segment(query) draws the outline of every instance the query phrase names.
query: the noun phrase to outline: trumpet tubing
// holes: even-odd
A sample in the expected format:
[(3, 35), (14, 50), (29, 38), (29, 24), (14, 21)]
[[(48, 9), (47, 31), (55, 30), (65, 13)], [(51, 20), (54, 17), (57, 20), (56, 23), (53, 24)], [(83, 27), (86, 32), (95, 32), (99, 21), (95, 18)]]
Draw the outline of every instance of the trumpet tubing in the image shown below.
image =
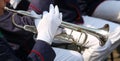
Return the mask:
[[(108, 33), (109, 29), (109, 25), (107, 24), (104, 25), (104, 27), (96, 29), (94, 28), (86, 27), (82, 25), (78, 25), (66, 22), (62, 21), (61, 25), (60, 26), (60, 27), (67, 28), (74, 30), (79, 32), (88, 33), (95, 36), (101, 41), (101, 45), (105, 45), (103, 44), (107, 41), (109, 32)], [(18, 11), (11, 9), (10, 9), (6, 7), (3, 9), (10, 11), (20, 14), (34, 18), (38, 18), (33, 16), (29, 13), (31, 12), (25, 11)], [(30, 28), (31, 28), (31, 32), (32, 31), (35, 33), (36, 33), (38, 32), (32, 30), (35, 29), (36, 28), (31, 27), (25, 27), (28, 28), (29, 28), (30, 31)]]
[(94, 28), (86, 27), (82, 25), (78, 25), (66, 22), (63, 21), (61, 25), (61, 27), (69, 28), (70, 29), (80, 32), (84, 33), (88, 33), (95, 36), (96, 37), (101, 41), (101, 45), (105, 45), (103, 44), (107, 41), (109, 32), (109, 26), (110, 25), (106, 24), (101, 28), (96, 29)]
[(7, 7), (4, 7), (5, 10), (10, 11), (16, 13), (27, 16), (34, 18), (38, 18), (37, 17), (30, 15), (32, 14), (28, 11), (18, 10), (14, 10)]

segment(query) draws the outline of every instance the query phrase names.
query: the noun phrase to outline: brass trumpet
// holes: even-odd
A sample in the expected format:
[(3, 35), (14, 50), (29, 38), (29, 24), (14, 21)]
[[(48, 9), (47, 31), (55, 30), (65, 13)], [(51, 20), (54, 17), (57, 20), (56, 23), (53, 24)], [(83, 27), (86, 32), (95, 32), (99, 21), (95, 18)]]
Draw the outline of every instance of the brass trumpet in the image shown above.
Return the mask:
[[(101, 46), (104, 45), (105, 42), (107, 41), (109, 32), (109, 26), (110, 25), (106, 24), (101, 28), (96, 29), (94, 28), (87, 27), (80, 25), (78, 25), (66, 22), (62, 21), (62, 22), (60, 26), (60, 27), (67, 28), (80, 32), (87, 33), (91, 34), (98, 38), (101, 42)], [(3, 9), (10, 11), (20, 14), (34, 18), (37, 18), (33, 16), (29, 13), (31, 12), (23, 11), (18, 11), (11, 9), (10, 9), (6, 7)], [(37, 31), (35, 27), (33, 26), (28, 26), (28, 25), (25, 27), (22, 28), (28, 31), (30, 31), (34, 33), (37, 33)], [(16, 23), (15, 25), (17, 25)]]

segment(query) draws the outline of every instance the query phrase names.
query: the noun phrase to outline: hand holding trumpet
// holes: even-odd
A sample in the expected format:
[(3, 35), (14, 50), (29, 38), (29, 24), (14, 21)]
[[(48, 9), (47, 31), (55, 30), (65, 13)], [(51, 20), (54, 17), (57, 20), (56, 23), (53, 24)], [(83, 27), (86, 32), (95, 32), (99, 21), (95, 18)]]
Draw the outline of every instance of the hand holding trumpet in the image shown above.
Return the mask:
[[(46, 41), (50, 44), (51, 44), (54, 37), (58, 28), (60, 25), (62, 21), (62, 14), (59, 13), (59, 10), (57, 6), (54, 7), (51, 3), (49, 10), (49, 12), (45, 11), (43, 13), (42, 19), (40, 21), (37, 27), (38, 33), (37, 39), (41, 39)], [(45, 36), (42, 35), (47, 35)], [(44, 27), (44, 28), (43, 29), (43, 27)], [(42, 30), (44, 31), (41, 31)], [(46, 37), (47, 37), (47, 38), (46, 39)]]

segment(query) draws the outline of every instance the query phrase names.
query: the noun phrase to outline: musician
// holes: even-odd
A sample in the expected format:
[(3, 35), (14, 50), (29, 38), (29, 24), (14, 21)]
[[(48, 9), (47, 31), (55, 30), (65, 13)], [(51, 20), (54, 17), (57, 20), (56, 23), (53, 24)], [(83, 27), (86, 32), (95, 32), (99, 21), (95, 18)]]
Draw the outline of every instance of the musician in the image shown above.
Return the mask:
[[(98, 5), (92, 14), (92, 16), (104, 19), (108, 19), (107, 20), (120, 22), (119, 14), (120, 10), (119, 6), (120, 2), (118, 1), (108, 1), (110, 0), (106, 1), (100, 2), (102, 3)], [(115, 6), (113, 7), (110, 6)], [(107, 14), (104, 14), (105, 13)]]
[[(38, 29), (38, 35), (36, 39), (36, 42), (33, 47), (30, 54), (29, 55), (27, 61), (53, 61), (55, 56), (55, 52), (53, 50), (50, 45), (52, 39), (55, 34), (55, 32), (60, 24), (61, 22), (61, 20), (57, 21), (58, 22), (57, 24), (55, 20), (54, 19), (54, 18), (58, 19), (60, 19), (59, 14), (59, 13), (54, 14), (53, 12), (49, 12), (49, 13), (43, 15), (43, 19), (41, 20), (41, 24), (39, 24), (39, 27), (43, 27), (44, 26), (43, 24), (44, 23), (47, 21), (49, 21), (47, 25), (44, 25), (47, 27), (43, 28), (45, 29), (41, 31), (42, 30)], [(2, 15), (0, 15), (1, 17), (0, 16), (1, 20), (0, 19), (1, 26), (0, 24), (0, 29), (3, 35), (5, 36), (5, 39), (2, 35), (0, 38), (0, 61), (25, 61), (23, 60), (22, 60), (18, 57), (16, 55), (11, 47), (8, 43), (8, 38), (7, 40), (5, 33), (3, 32), (2, 32), (4, 29), (7, 33), (6, 34), (8, 33), (12, 33), (17, 35), (15, 36), (19, 35), (20, 35), (21, 32), (24, 32), (26, 33), (21, 34), (21, 38), (23, 34), (24, 35), (28, 33), (27, 31), (25, 32), (25, 31), (16, 27), (14, 27), (15, 26), (11, 23), (10, 22), (9, 16), (10, 16), (11, 18), (10, 13), (12, 16), (12, 12), (8, 13), (9, 12), (4, 13), (4, 11), (2, 11), (6, 3), (6, 0), (0, 0), (0, 11), (1, 9), (0, 14)], [(52, 16), (50, 15), (54, 15), (54, 17), (55, 18), (50, 17), (52, 19), (47, 20), (45, 19), (49, 17), (48, 16)], [(27, 35), (26, 36), (26, 41), (28, 36), (29, 38), (31, 35), (29, 34)], [(45, 31), (49, 33), (40, 34), (42, 33), (40, 32), (42, 32)], [(7, 13), (8, 15), (8, 16), (5, 16), (8, 18), (1, 18), (3, 17), (4, 17)], [(33, 24), (32, 21), (33, 20), (28, 20), (31, 21), (31, 25)], [(23, 25), (25, 24), (24, 20), (21, 24), (23, 23)], [(54, 29), (50, 29), (50, 28), (54, 26)], [(16, 40), (15, 42), (19, 41), (20, 40)], [(9, 34), (12, 36), (13, 36), (15, 35)], [(26, 46), (30, 44), (26, 43), (27, 44)], [(12, 26), (13, 28), (12, 30), (11, 28)], [(4, 22), (8, 21), (7, 22), (7, 23)], [(22, 43), (22, 41), (19, 42)], [(18, 23), (17, 20), (16, 22)], [(56, 10), (55, 12), (57, 12)], [(52, 26), (51, 24), (52, 22)], [(5, 24), (5, 28), (4, 26)], [(10, 27), (8, 27), (9, 25)], [(18, 32), (19, 30), (20, 32)], [(13, 30), (15, 31), (12, 31)], [(50, 35), (51, 34), (53, 35)], [(29, 41), (30, 43), (30, 40)]]
[[(59, 25), (60, 24), (62, 19), (61, 14), (59, 14), (58, 9), (56, 6), (55, 10), (53, 6), (50, 7), (50, 13), (47, 14), (46, 10), (43, 15), (43, 18), (41, 18), (41, 15), (38, 15), (36, 16), (40, 18), (36, 20), (40, 20), (42, 21), (39, 23), (38, 24), (35, 20), (35, 23), (34, 24), (33, 18), (25, 16), (21, 16), (13, 13), (14, 12), (6, 11), (5, 12), (4, 8), (7, 2), (5, 1), (7, 0), (0, 0), (0, 19), (1, 17), (0, 22), (0, 31), (1, 31), (3, 35), (6, 40), (5, 43), (3, 39), (1, 39), (1, 44), (0, 49), (1, 47), (0, 54), (1, 52), (0, 60), (3, 61), (10, 59), (8, 58), (12, 59), (16, 59), (17, 56), (20, 60), (25, 61), (29, 60), (27, 59), (28, 55), (32, 49), (35, 49), (35, 50), (31, 51), (33, 52), (28, 56), (32, 59), (36, 61), (38, 60), (35, 60), (40, 58), (37, 58), (42, 55), (39, 55), (39, 53), (35, 51), (36, 50), (38, 50), (43, 56), (42, 61), (44, 58), (44, 61), (53, 61), (53, 60), (55, 56), (55, 54), (56, 54), (56, 57), (60, 60), (62, 60), (58, 57), (63, 57), (62, 55), (65, 54), (69, 54), (70, 55), (65, 55), (64, 60), (67, 61), (66, 58), (72, 57), (71, 58), (70, 60), (81, 60), (79, 61), (83, 60), (81, 55), (77, 52), (70, 50), (69, 51), (67, 50), (57, 48), (53, 48), (53, 50), (50, 46), (52, 42), (52, 38), (53, 38), (56, 31), (56, 29)], [(33, 37), (34, 34), (33, 33), (20, 28), (15, 25), (14, 23), (15, 23), (22, 26), (27, 25), (31, 25), (38, 26), (37, 29), (38, 29), (38, 33), (39, 33), (36, 39), (39, 41), (35, 41), (35, 39)], [(20, 46), (18, 50), (16, 51), (18, 52), (13, 51), (7, 43), (6, 45), (6, 41), (8, 44), (8, 42), (13, 43), (16, 45), (16, 44)], [(32, 11), (31, 13), (35, 16), (36, 14)], [(3, 47), (1, 46), (4, 46), (5, 48), (5, 50), (1, 48)], [(36, 54), (38, 54), (38, 57), (36, 57), (35, 53)], [(57, 23), (56, 21), (52, 21), (52, 20), (56, 20), (57, 18)], [(42, 28), (43, 31), (40, 31), (41, 29)], [(57, 52), (61, 52), (60, 53), (56, 53)], [(13, 21), (14, 19), (15, 21), (15, 22)], [(46, 27), (41, 27), (43, 26), (44, 26)], [(7, 48), (9, 50), (6, 50)], [(15, 54), (12, 53), (16, 52), (15, 53)], [(59, 54), (63, 54), (61, 55)], [(49, 20), (51, 21), (48, 21)], [(46, 45), (43, 45), (44, 44)], [(14, 52), (11, 52), (12, 51)], [(11, 56), (8, 56), (9, 55)]]
[[(91, 0), (81, 0), (85, 2), (87, 3), (83, 3), (87, 5), (86, 6), (83, 11), (84, 12), (88, 15), (99, 18), (105, 19), (111, 21), (115, 21), (120, 22), (119, 14), (120, 10), (119, 3), (120, 5), (120, 1), (118, 0), (119, 1), (115, 0), (95, 0), (97, 1)], [(79, 1), (80, 1), (80, 0), (79, 0)]]
[[(12, 15), (11, 11), (10, 13), (6, 12), (8, 13), (4, 13), (4, 11), (2, 11), (6, 3), (6, 0), (0, 0), (0, 11), (1, 9), (0, 14), (1, 14), (0, 17), (1, 15), (0, 19), (1, 17), (0, 24), (1, 22), (0, 27), (0, 28), (3, 32), (3, 30), (6, 31), (6, 33), (2, 32), (5, 37), (5, 40), (4, 37), (0, 37), (0, 61), (25, 61), (23, 60), (22, 60), (18, 57), (16, 55), (11, 47), (8, 43), (8, 39), (6, 37), (7, 32), (9, 34), (10, 33), (16, 34), (16, 38), (18, 34), (19, 36), (22, 30), (24, 34), (22, 34), (21, 35), (22, 38), (22, 35), (25, 37), (24, 35), (28, 33), (29, 33), (24, 40), (26, 39), (26, 41), (28, 36), (28, 38), (31, 37), (32, 39), (31, 35), (33, 35), (28, 32), (24, 32), (26, 31), (20, 29), (16, 27), (14, 27), (14, 26), (10, 21), (12, 20), (8, 19), (10, 15)], [(61, 20), (57, 21), (60, 23), (56, 23), (56, 22), (51, 16), (51, 19), (47, 21), (50, 21), (49, 22), (48, 27), (47, 25), (46, 26), (46, 28), (49, 27), (48, 28), (49, 28), (53, 27), (54, 26), (54, 28), (55, 29), (50, 29), (49, 32), (52, 33), (53, 36), (50, 36), (50, 35), (46, 33), (47, 34), (41, 34), (41, 32), (39, 29), (38, 34), (38, 35), (36, 39), (37, 39), (35, 44), (32, 49), (30, 55), (29, 53), (28, 60), (26, 61), (53, 61), (55, 56), (55, 53), (51, 47), (50, 44), (49, 45), (50, 41), (49, 40), (51, 40), (55, 33), (55, 32), (60, 24), (61, 22)], [(47, 17), (49, 16), (47, 15), (48, 16), (44, 15), (46, 16), (43, 15), (43, 19), (41, 21), (42, 23), (46, 22), (47, 20), (44, 19), (44, 17)], [(56, 17), (54, 18), (60, 19), (57, 17), (58, 16), (53, 13), (48, 13), (50, 17), (50, 14), (53, 15), (55, 15)], [(17, 40), (14, 42), (22, 43), (22, 41), (18, 40)], [(50, 27), (49, 26), (51, 22), (55, 25), (50, 25), (52, 26), (51, 27)], [(44, 25), (40, 24), (38, 25), (41, 27)], [(25, 24), (24, 20), (21, 24), (23, 23), (23, 25)], [(48, 32), (48, 30), (46, 29), (45, 29), (46, 30), (42, 30)], [(10, 34), (10, 35), (15, 37), (14, 35)], [(28, 44), (25, 46), (29, 45), (29, 43), (25, 43)], [(8, 16), (4, 16), (7, 14), (8, 14)], [(20, 19), (19, 21), (16, 23), (19, 23)], [(30, 21), (32, 22), (32, 20), (28, 20)], [(4, 22), (8, 21), (7, 22), (7, 23)], [(30, 38), (29, 41), (30, 43)], [(17, 18), (19, 18), (18, 16)], [(34, 23), (30, 23), (32, 24)], [(5, 18), (2, 18), (3, 17)], [(49, 44), (48, 42), (49, 41)]]
[[(78, 18), (83, 18), (83, 20), (79, 20), (78, 22), (83, 22), (79, 24), (81, 24), (88, 27), (99, 28), (106, 24), (109, 24), (110, 26), (110, 30), (109, 30), (110, 32), (108, 39), (104, 45), (102, 46), (99, 44), (100, 42), (97, 38), (92, 35), (88, 34), (88, 38), (86, 42), (84, 44), (84, 41), (85, 40), (79, 39), (79, 35), (82, 33), (75, 31), (74, 32), (73, 30), (72, 35), (75, 41), (79, 41), (77, 42), (81, 45), (80, 46), (82, 45), (87, 48), (83, 51), (82, 55), (84, 60), (85, 61), (101, 61), (106, 57), (119, 45), (120, 41), (119, 42), (120, 38), (120, 33), (119, 35), (120, 31), (119, 33), (120, 27), (120, 25), (116, 23), (110, 22), (106, 20), (98, 18), (96, 18), (88, 16), (84, 16), (80, 15), (83, 16)], [(61, 12), (63, 12), (63, 20), (71, 18), (71, 16), (73, 16), (74, 18), (74, 20), (76, 16), (74, 17), (75, 13), (76, 14), (81, 14), (77, 12), (79, 12), (78, 6), (75, 5), (79, 5), (78, 4), (76, 0), (68, 0), (70, 1), (64, 0), (55, 0), (55, 2), (53, 1), (54, 4), (58, 5), (58, 7), (60, 7)], [(30, 9), (31, 9), (37, 12), (38, 14), (41, 13), (42, 10), (49, 10), (45, 7), (49, 7), (45, 5), (49, 4), (48, 2), (52, 0), (43, 1), (41, 0), (32, 0), (31, 4), (30, 5)], [(71, 30), (70, 29), (66, 29), (66, 33), (69, 35), (71, 32)], [(44, 1), (44, 5), (40, 5), (38, 4), (43, 3)], [(74, 22), (75, 24), (75, 21), (73, 20), (71, 21), (67, 21), (70, 22)], [(71, 14), (69, 13), (74, 13), (73, 15), (69, 15)], [(84, 39), (84, 35), (82, 35), (82, 38)], [(64, 17), (65, 15), (67, 15), (68, 13), (68, 16)], [(103, 1), (104, 0), (101, 0), (99, 3)], [(54, 59), (57, 60), (57, 58)], [(62, 61), (64, 61), (63, 59)], [(76, 12), (73, 12), (74, 11)]]
[[(33, 34), (34, 35), (32, 32), (28, 32), (15, 26), (15, 24), (14, 26), (11, 19), (13, 15), (13, 13), (11, 12), (5, 11), (3, 7), (4, 7), (6, 3), (5, 0), (2, 0), (5, 2), (1, 2), (1, 3), (0, 7), (1, 6), (0, 10), (1, 14), (0, 19), (1, 17), (0, 22), (0, 29), (4, 36), (8, 42), (14, 43), (20, 46), (17, 50), (14, 51), (16, 51), (16, 55), (17, 55), (24, 60), (26, 60), (24, 57), (28, 56), (27, 55), (31, 50), (35, 42), (33, 38)], [(25, 16), (26, 17), (21, 17), (18, 15), (16, 15), (14, 19), (15, 19), (16, 22), (15, 23), (22, 25), (29, 24), (30, 25), (34, 25), (33, 19), (31, 18), (29, 18)], [(28, 21), (29, 19), (29, 23)], [(28, 35), (30, 36), (27, 36)], [(28, 37), (25, 37), (26, 36)]]
[[(38, 26), (40, 26), (36, 29), (38, 29), (38, 34), (36, 40), (36, 42), (33, 47), (29, 55), (28, 54), (28, 58), (27, 61), (53, 61), (55, 57), (55, 53), (51, 46), (50, 46), (52, 42), (52, 40), (57, 30), (59, 25), (60, 25), (62, 21), (61, 16), (57, 10), (51, 11), (51, 9), (49, 13), (47, 13), (43, 14), (43, 16), (41, 20), (41, 21)], [(6, 37), (5, 40), (3, 36), (1, 36), (0, 39), (0, 61), (23, 61), (15, 55), (13, 50), (10, 45), (9, 46), (7, 39), (6, 41)], [(3, 5), (4, 7), (5, 1), (6, 0), (0, 0), (0, 1)], [(42, 28), (45, 26), (45, 28), (41, 30), (39, 29)], [(31, 36), (29, 35), (25, 36), (27, 37)], [(45, 20), (47, 19), (45, 18), (51, 18), (49, 19)], [(0, 25), (1, 28), (3, 25)], [(56, 6), (55, 10), (57, 8)], [(6, 20), (3, 21), (4, 22)], [(2, 24), (4, 23), (2, 23), (0, 23)], [(2, 10), (2, 7), (1, 8)], [(2, 22), (2, 19), (1, 21)]]

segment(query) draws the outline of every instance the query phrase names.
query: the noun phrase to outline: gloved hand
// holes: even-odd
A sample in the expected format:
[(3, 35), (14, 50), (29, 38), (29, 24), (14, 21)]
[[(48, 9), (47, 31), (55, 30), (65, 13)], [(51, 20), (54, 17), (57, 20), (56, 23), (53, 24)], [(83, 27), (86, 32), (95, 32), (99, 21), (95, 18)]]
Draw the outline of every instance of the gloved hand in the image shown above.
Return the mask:
[(45, 11), (43, 12), (43, 16), (38, 25), (37, 28), (38, 31), (37, 40), (40, 39), (38, 40), (42, 40), (50, 44), (51, 44), (53, 39), (56, 34), (57, 30), (60, 25), (62, 21), (62, 14), (60, 13), (59, 12), (58, 6), (55, 6), (55, 9), (51, 3), (49, 10), (49, 12)]
[[(75, 43), (76, 41), (76, 44), (81, 46), (89, 48), (90, 46), (91, 48), (94, 47), (101, 45), (100, 44), (100, 42), (98, 38), (93, 35), (88, 33), (84, 33), (76, 31), (66, 28), (64, 29), (67, 35), (71, 35), (74, 41)], [(86, 37), (86, 35), (87, 35), (87, 36)]]
[(36, 27), (38, 27), (39, 21), (41, 20), (42, 14), (38, 15), (35, 11), (31, 10), (33, 11), (30, 11), (31, 16), (36, 17), (35, 19), (34, 17), (34, 22)]

